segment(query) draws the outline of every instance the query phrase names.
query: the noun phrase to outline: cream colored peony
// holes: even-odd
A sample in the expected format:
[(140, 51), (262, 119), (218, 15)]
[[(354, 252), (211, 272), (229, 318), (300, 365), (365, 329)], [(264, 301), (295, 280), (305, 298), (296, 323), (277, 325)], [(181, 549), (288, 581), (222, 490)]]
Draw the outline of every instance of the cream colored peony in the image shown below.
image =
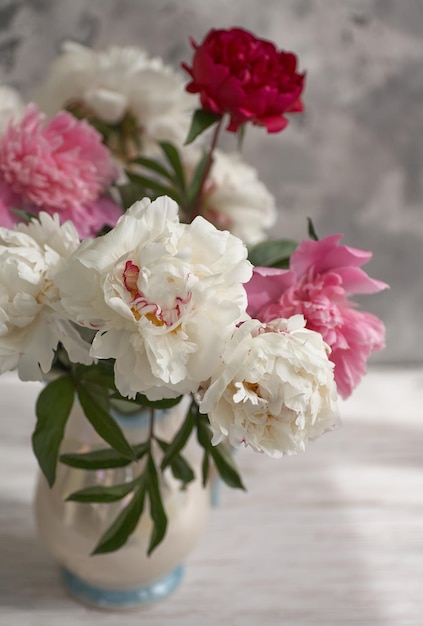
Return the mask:
[[(257, 170), (245, 162), (239, 154), (235, 153), (229, 154), (216, 150), (213, 157), (213, 163), (201, 199), (201, 214), (218, 228), (222, 230), (226, 229), (249, 245), (262, 241), (266, 236), (266, 231), (274, 225), (277, 216), (274, 198), (263, 182), (259, 180)], [(192, 148), (184, 151), (184, 157), (188, 171), (192, 170), (198, 161), (199, 155), (198, 149)]]
[(232, 446), (249, 445), (255, 450), (276, 458), (304, 451), (306, 443), (338, 425), (339, 419), (336, 388), (333, 375), (333, 366), (328, 359), (328, 349), (320, 334), (304, 328), (305, 322), (302, 316), (296, 315), (286, 320), (280, 319), (266, 325), (256, 320), (249, 320), (239, 327), (226, 347), (221, 366), (213, 376), (200, 405), (201, 412), (208, 414), (213, 431), (213, 443), (217, 444), (227, 437)]
[(101, 238), (84, 242), (58, 278), (63, 305), (76, 323), (98, 330), (92, 345), (91, 356), (100, 359), (115, 358), (115, 382), (121, 394), (131, 398), (138, 392), (146, 394), (152, 400), (196, 391), (202, 381), (207, 380), (218, 363), (226, 341), (239, 321), (246, 319), (246, 294), (243, 285), (251, 276), (251, 264), (246, 260), (247, 250), (241, 241), (227, 232), (220, 232), (200, 216), (190, 224), (179, 224), (177, 204), (165, 196), (151, 203), (148, 199), (135, 203), (120, 219), (114, 229)]
[(162, 140), (182, 142), (185, 138), (190, 124), (190, 117), (196, 102), (195, 96), (188, 94), (184, 88), (185, 82), (183, 76), (164, 64), (161, 59), (150, 57), (144, 50), (133, 47), (112, 47), (104, 51), (98, 52), (74, 42), (65, 42), (60, 56), (53, 63), (46, 81), (39, 93), (39, 107), (50, 115), (71, 104), (82, 107), (85, 113), (110, 124), (120, 124), (126, 117), (135, 121), (141, 141), (143, 153), (151, 151), (157, 142)]
[(61, 269), (67, 258), (79, 245), (78, 235), (72, 223), (68, 222), (60, 226), (58, 216), (51, 217), (45, 213), (40, 213), (39, 221), (34, 220), (27, 224), (20, 224), (13, 230), (0, 227), (0, 373), (18, 368), (19, 377), (23, 380), (41, 380), (45, 374), (49, 372), (58, 343), (62, 342), (74, 362), (90, 363), (92, 359), (88, 355), (89, 346), (84, 343), (64, 314), (60, 304), (59, 294), (54, 282), (57, 271)]

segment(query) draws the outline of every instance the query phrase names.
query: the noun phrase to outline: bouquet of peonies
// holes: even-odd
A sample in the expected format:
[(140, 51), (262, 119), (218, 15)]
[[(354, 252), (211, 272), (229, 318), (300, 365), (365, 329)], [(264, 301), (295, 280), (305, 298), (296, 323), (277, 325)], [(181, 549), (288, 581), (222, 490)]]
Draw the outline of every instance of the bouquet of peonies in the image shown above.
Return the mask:
[[(297, 57), (239, 28), (210, 31), (201, 45), (194, 43), (193, 64), (183, 66), (190, 82), (157, 59), (136, 48), (113, 48), (100, 54), (75, 43), (65, 43), (35, 101), (25, 106), (13, 88), (0, 87), (0, 373), (16, 369), (21, 379), (46, 381), (37, 403), (33, 450), (50, 485), (54, 483), (58, 461), (89, 471), (138, 463), (139, 470), (133, 482), (72, 493), (71, 500), (103, 502), (126, 498), (117, 519), (95, 548), (95, 554), (115, 550), (126, 542), (148, 502), (153, 525), (149, 553), (164, 539), (167, 520), (161, 494), (163, 471), (171, 471), (184, 488), (194, 477), (184, 455), (184, 446), (194, 432), (203, 451), (203, 483), (207, 482), (212, 465), (230, 487), (244, 487), (228, 447), (247, 446), (276, 458), (304, 450), (306, 443), (338, 425), (337, 391), (346, 398), (364, 375), (369, 354), (384, 347), (384, 326), (374, 315), (358, 310), (350, 299), (353, 294), (378, 292), (387, 285), (368, 276), (362, 268), (372, 254), (342, 245), (339, 233), (319, 240), (310, 221), (305, 241), (266, 240), (266, 232), (276, 221), (275, 199), (238, 151), (230, 155), (217, 148), (221, 132), (237, 133), (239, 146), (248, 124), (262, 126), (271, 134), (285, 129), (288, 114), (301, 112), (305, 76), (297, 70)], [(66, 425), (75, 397), (105, 446), (89, 453), (60, 455), (60, 448)], [(131, 446), (112, 415), (112, 406), (121, 401), (152, 409), (148, 441)], [(161, 440), (155, 432), (155, 411), (174, 407), (186, 395), (191, 396), (183, 424), (170, 442)]]

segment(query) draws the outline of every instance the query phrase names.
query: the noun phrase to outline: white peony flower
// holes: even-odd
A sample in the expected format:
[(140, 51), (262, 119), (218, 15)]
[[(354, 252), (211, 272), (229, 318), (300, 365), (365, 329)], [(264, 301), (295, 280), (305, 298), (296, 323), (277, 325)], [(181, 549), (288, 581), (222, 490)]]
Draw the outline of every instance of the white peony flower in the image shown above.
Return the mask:
[(0, 136), (3, 134), (9, 122), (13, 119), (19, 118), (23, 114), (25, 107), (24, 103), (18, 91), (10, 86), (4, 85), (0, 85)]
[(133, 398), (137, 392), (146, 394), (150, 399), (158, 399), (195, 391), (216, 367), (226, 339), (239, 321), (246, 318), (247, 301), (243, 283), (249, 280), (251, 269), (245, 246), (228, 232), (220, 232), (201, 217), (188, 224), (178, 222), (178, 205), (165, 196), (152, 202), (147, 199), (136, 203), (121, 217), (113, 230), (96, 240), (84, 242), (57, 279), (63, 304), (75, 322), (99, 330), (94, 338), (91, 354), (95, 359), (115, 358), (115, 382), (122, 395)]
[[(257, 170), (245, 162), (239, 154), (229, 154), (216, 150), (212, 167), (208, 176), (201, 201), (201, 214), (221, 230), (226, 229), (241, 239), (248, 245), (257, 243), (265, 238), (267, 230), (275, 224), (277, 215), (275, 205), (275, 199), (258, 177)], [(198, 150), (184, 151), (188, 169), (192, 170), (199, 158)]]
[(280, 319), (266, 325), (256, 320), (248, 320), (236, 330), (224, 353), (221, 367), (213, 376), (200, 405), (201, 412), (208, 414), (214, 435), (213, 443), (217, 444), (227, 436), (232, 446), (249, 445), (255, 450), (276, 458), (286, 454), (291, 455), (304, 450), (306, 443), (338, 425), (339, 415), (336, 400), (337, 393), (333, 375), (333, 366), (328, 359), (328, 348), (320, 334), (305, 328), (304, 316), (296, 315), (286, 320)]
[(190, 123), (190, 116), (197, 100), (184, 90), (185, 82), (181, 74), (175, 72), (171, 67), (164, 64), (160, 58), (152, 58), (144, 50), (133, 47), (112, 47), (106, 51), (98, 52), (74, 42), (65, 42), (62, 53), (53, 63), (48, 78), (40, 92), (39, 99), (40, 108), (50, 115), (71, 103), (82, 106), (99, 119), (110, 124), (119, 124), (126, 115), (135, 120), (141, 139), (143, 152), (152, 150), (157, 141), (167, 140), (181, 142), (185, 139)]
[(17, 368), (21, 380), (39, 380), (50, 370), (55, 351), (59, 341), (65, 346), (71, 360), (88, 364), (92, 361), (88, 353), (88, 346), (81, 340), (77, 332), (64, 315), (60, 303), (59, 294), (54, 282), (56, 272), (62, 268), (67, 258), (79, 245), (78, 235), (72, 223), (67, 222), (61, 226), (57, 215), (52, 217), (45, 213), (40, 213), (39, 221), (34, 220), (27, 224), (20, 223), (14, 230), (0, 228), (0, 373)]

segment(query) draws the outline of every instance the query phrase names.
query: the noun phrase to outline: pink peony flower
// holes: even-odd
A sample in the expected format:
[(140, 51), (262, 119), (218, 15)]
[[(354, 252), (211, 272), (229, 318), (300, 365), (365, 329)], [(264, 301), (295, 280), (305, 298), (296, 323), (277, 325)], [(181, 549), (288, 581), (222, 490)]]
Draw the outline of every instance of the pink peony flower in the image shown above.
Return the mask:
[(304, 85), (304, 74), (297, 73), (297, 59), (294, 53), (278, 50), (271, 42), (256, 38), (252, 33), (240, 28), (233, 28), (228, 30), (211, 30), (201, 44), (192, 43), (195, 50), (192, 67), (183, 64), (183, 68), (191, 75), (192, 80), (187, 87), (188, 92), (199, 93), (203, 109), (222, 115), (226, 113), (231, 117), (227, 131), (235, 132), (246, 122), (266, 127), (268, 132), (278, 132), (284, 129), (288, 123), (284, 113), (302, 112), (303, 108), (301, 97)]
[(43, 128), (44, 116), (39, 113), (35, 105), (29, 104), (21, 121), (9, 124), (0, 144), (0, 168), (4, 179), (16, 193), (20, 194), (37, 206), (64, 209), (77, 203), (86, 203), (95, 200), (114, 178), (115, 170), (107, 148), (102, 144), (101, 137), (97, 131), (84, 121), (79, 121), (67, 112), (61, 112), (51, 119)]
[(104, 195), (84, 205), (76, 204), (60, 212), (60, 218), (61, 224), (70, 219), (74, 224), (76, 229), (81, 239), (89, 237), (95, 237), (102, 229), (106, 225), (112, 227), (115, 225), (122, 213), (122, 208), (109, 197)]
[(335, 234), (318, 241), (306, 240), (301, 243), (291, 257), (289, 270), (256, 267), (251, 280), (246, 286), (248, 297), (248, 313), (264, 323), (279, 318), (287, 318), (295, 314), (304, 314), (307, 328), (319, 332), (332, 351), (329, 359), (335, 364), (334, 374), (340, 395), (346, 399), (365, 374), (367, 360), (371, 353), (384, 347), (385, 328), (381, 320), (369, 313), (356, 310), (353, 302), (348, 299), (350, 295), (376, 293), (388, 287), (385, 283), (371, 278), (360, 267), (371, 259), (371, 253), (338, 244), (343, 235)]
[(22, 120), (9, 124), (0, 142), (0, 217), (2, 225), (7, 226), (17, 221), (8, 209), (17, 208), (36, 214), (43, 210), (51, 214), (58, 212), (62, 223), (68, 219), (73, 221), (81, 237), (94, 235), (106, 224), (113, 226), (121, 214), (121, 209), (116, 203), (101, 195), (117, 175), (116, 169), (107, 148), (102, 144), (101, 135), (85, 121), (78, 120), (66, 112), (60, 112), (43, 126), (44, 117), (33, 104), (29, 104)]

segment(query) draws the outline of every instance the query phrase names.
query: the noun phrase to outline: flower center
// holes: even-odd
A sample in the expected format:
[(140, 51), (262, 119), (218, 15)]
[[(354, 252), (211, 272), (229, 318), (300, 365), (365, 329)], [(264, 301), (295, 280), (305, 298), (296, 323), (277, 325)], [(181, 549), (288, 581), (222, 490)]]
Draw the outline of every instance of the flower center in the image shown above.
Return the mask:
[(289, 289), (282, 295), (280, 301), (286, 315), (291, 315), (297, 313), (303, 314), (307, 321), (307, 327), (321, 333), (325, 338), (328, 331), (335, 330), (344, 323), (339, 308), (345, 299), (345, 292), (338, 274), (327, 272), (324, 276), (304, 276), (297, 285)]
[[(159, 327), (163, 326), (170, 327), (178, 323), (186, 307), (189, 303), (193, 294), (189, 290), (185, 297), (176, 296), (171, 307), (162, 308), (158, 303), (149, 301), (145, 295), (138, 287), (138, 281), (141, 268), (128, 259), (123, 272), (123, 282), (125, 287), (131, 298), (129, 305), (135, 320), (139, 321), (143, 316), (155, 326)], [(166, 281), (169, 285), (175, 282), (171, 276), (168, 276)]]

